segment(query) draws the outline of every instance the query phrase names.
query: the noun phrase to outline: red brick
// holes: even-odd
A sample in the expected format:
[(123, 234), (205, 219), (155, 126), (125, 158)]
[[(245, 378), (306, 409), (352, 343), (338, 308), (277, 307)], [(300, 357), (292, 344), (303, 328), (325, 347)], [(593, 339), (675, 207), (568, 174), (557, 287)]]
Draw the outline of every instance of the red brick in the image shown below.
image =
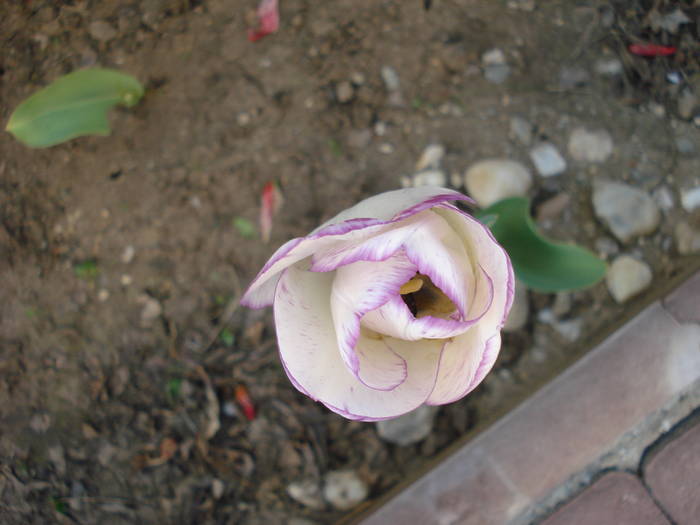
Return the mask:
[(659, 504), (678, 525), (697, 525), (700, 521), (700, 424), (696, 424), (694, 427), (664, 446), (647, 464), (644, 470), (644, 477), (647, 484)]
[(655, 504), (646, 491), (637, 477), (621, 472), (613, 472), (604, 476), (544, 521), (541, 525), (669, 525), (669, 521), (664, 517), (661, 511)]
[(660, 409), (700, 378), (700, 326), (680, 324), (656, 302), (524, 403), (366, 519), (364, 525), (399, 523), (420, 523), (424, 525), (447, 523), (478, 523), (482, 525), (501, 525), (530, 508), (569, 478), (610, 450), (621, 436), (643, 422), (649, 414)]
[(664, 305), (671, 314), (680, 322), (700, 322), (700, 271), (686, 281), (670, 294), (664, 302)]

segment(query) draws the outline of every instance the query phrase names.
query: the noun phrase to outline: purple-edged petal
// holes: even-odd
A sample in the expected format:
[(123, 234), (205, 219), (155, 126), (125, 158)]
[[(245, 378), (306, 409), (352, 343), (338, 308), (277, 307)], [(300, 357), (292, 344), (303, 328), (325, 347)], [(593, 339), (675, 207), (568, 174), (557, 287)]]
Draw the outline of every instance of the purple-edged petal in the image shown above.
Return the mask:
[(430, 405), (439, 405), (451, 403), (460, 399), (473, 390), (483, 379), (494, 364), (499, 352), (501, 343), (500, 332), (487, 333), (477, 324), (470, 330), (448, 342), (443, 352), (439, 365), (438, 378), (434, 389), (426, 403)]
[(512, 303), (514, 278), (509, 258), (503, 249), (494, 240), (487, 228), (470, 216), (451, 206), (434, 208), (462, 238), (473, 259), (477, 261), (484, 271), (494, 283), (494, 295), (488, 312), (476, 323), (464, 333), (456, 338), (446, 347), (441, 359), (436, 386), (428, 399), (428, 404), (445, 404), (460, 398), (476, 387), (493, 364), (500, 348), (500, 330)]
[(480, 277), (477, 284), (477, 295), (470, 310), (470, 318), (463, 321), (455, 319), (445, 319), (431, 316), (415, 317), (400, 296), (394, 296), (386, 303), (380, 307), (367, 313), (362, 319), (362, 325), (377, 332), (394, 337), (407, 340), (432, 339), (445, 339), (454, 337), (464, 332), (483, 317), (488, 311), (494, 295), (494, 286), (491, 280), (480, 267), (479, 269)]
[(423, 341), (419, 344), (390, 338), (377, 339), (375, 345), (384, 344), (406, 362), (406, 379), (393, 390), (384, 391), (371, 388), (360, 382), (346, 366), (337, 350), (337, 343), (329, 302), (332, 287), (333, 275), (329, 273), (314, 273), (291, 267), (286, 270), (278, 284), (274, 304), (274, 311), (281, 358), (287, 373), (295, 386), (301, 391), (347, 418), (368, 421), (373, 421), (396, 417), (414, 409), (423, 404), (434, 387), (438, 364), (444, 343), (440, 341)]
[(383, 193), (367, 199), (340, 213), (305, 237), (292, 239), (276, 251), (253, 281), (241, 300), (241, 304), (253, 308), (261, 308), (272, 304), (279, 275), (286, 268), (308, 257), (325, 246), (340, 241), (355, 241), (368, 238), (380, 232), (385, 225), (401, 221), (436, 205), (450, 201), (470, 199), (456, 191), (437, 187), (410, 188)]
[(371, 338), (365, 337), (360, 341), (360, 320), (364, 314), (377, 308), (399, 294), (400, 287), (416, 273), (416, 268), (402, 253), (398, 253), (381, 262), (367, 261), (359, 261), (337, 269), (330, 296), (330, 304), (340, 355), (350, 371), (369, 387), (384, 390), (391, 390), (403, 382), (406, 376), (406, 365), (403, 359), (384, 344), (376, 345)]

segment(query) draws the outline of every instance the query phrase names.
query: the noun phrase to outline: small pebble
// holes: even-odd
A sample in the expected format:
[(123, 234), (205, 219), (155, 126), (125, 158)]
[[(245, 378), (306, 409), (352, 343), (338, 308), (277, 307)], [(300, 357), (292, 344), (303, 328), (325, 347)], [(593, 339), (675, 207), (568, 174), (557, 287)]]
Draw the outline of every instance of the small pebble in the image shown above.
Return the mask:
[(420, 172), (413, 175), (412, 185), (415, 187), (426, 186), (431, 186), (444, 187), (447, 183), (447, 176), (442, 170), (432, 169)]
[(369, 492), (366, 484), (352, 471), (331, 471), (325, 477), (325, 481), (323, 491), (324, 498), (335, 508), (339, 510), (348, 510), (365, 500)]
[(109, 291), (105, 289), (100, 289), (97, 296), (99, 301), (101, 302), (105, 302), (109, 299), (110, 295)]
[(287, 487), (287, 493), (291, 498), (305, 506), (317, 510), (323, 508), (324, 504), (321, 496), (321, 492), (319, 484), (312, 480), (303, 480), (290, 483)]
[(493, 48), (483, 53), (482, 58), (482, 62), (484, 66), (493, 65), (502, 65), (506, 63), (505, 55), (502, 50), (497, 48)]
[(522, 117), (515, 116), (510, 119), (510, 132), (511, 136), (518, 140), (523, 146), (528, 146), (532, 143), (533, 135), (533, 128), (531, 123)]
[(388, 420), (380, 421), (377, 424), (377, 430), (379, 437), (383, 440), (400, 446), (404, 446), (416, 443), (426, 438), (432, 430), (435, 415), (437, 411), (436, 407), (422, 405), (416, 409), (397, 418)]
[(398, 91), (400, 87), (400, 81), (399, 76), (395, 69), (389, 66), (383, 66), (381, 69), (381, 76), (384, 82), (386, 89), (391, 92), (394, 91)]
[(681, 190), (681, 203), (683, 207), (686, 211), (691, 212), (700, 207), (700, 186), (689, 190)]
[(582, 331), (583, 323), (582, 319), (568, 319), (570, 320), (556, 321), (551, 324), (552, 328), (561, 336), (569, 342), (574, 342), (579, 339)]
[(606, 283), (610, 293), (617, 303), (623, 303), (644, 290), (651, 284), (652, 278), (652, 273), (650, 267), (645, 263), (627, 255), (621, 255), (614, 260), (608, 270), (606, 277)]
[(529, 296), (527, 288), (522, 282), (516, 280), (515, 287), (514, 301), (507, 319), (503, 327), (503, 331), (508, 333), (518, 331), (525, 327), (528, 320), (530, 307), (529, 304)]
[(510, 67), (506, 64), (499, 64), (497, 65), (488, 65), (484, 67), (484, 76), (486, 80), (494, 84), (501, 84), (506, 81), (510, 74)]
[(590, 80), (590, 75), (586, 69), (578, 66), (565, 66), (560, 70), (559, 77), (559, 82), (561, 87), (565, 89), (570, 89), (587, 85)]
[(142, 304), (141, 319), (143, 323), (150, 323), (161, 315), (162, 311), (162, 306), (156, 299), (148, 295), (144, 294), (137, 298), (137, 303)]
[(599, 181), (594, 185), (593, 196), (593, 205), (596, 216), (603, 221), (617, 238), (624, 243), (635, 237), (644, 235), (653, 232), (657, 227), (660, 221), (660, 213), (658, 207), (651, 197), (641, 190), (625, 184), (608, 181)]
[(123, 274), (120, 279), (120, 283), (124, 286), (129, 286), (133, 281), (133, 280), (131, 276), (127, 274)]
[(133, 259), (135, 255), (135, 249), (133, 245), (129, 245), (124, 248), (124, 249), (121, 256), (121, 261), (125, 264), (129, 264)]
[(530, 150), (530, 157), (537, 171), (541, 176), (546, 177), (554, 176), (563, 173), (566, 169), (567, 165), (565, 160), (554, 145), (548, 142), (542, 142)]
[(568, 150), (572, 158), (577, 161), (595, 163), (601, 163), (607, 160), (611, 155), (613, 151), (613, 142), (609, 133), (605, 129), (593, 130), (588, 130), (582, 127), (577, 127), (571, 133), (568, 144)]
[(596, 61), (594, 66), (594, 70), (600, 75), (607, 76), (617, 76), (622, 74), (624, 70), (623, 64), (618, 58), (614, 57), (607, 57), (605, 58), (601, 58)]
[(113, 26), (108, 23), (104, 21), (95, 21), (90, 23), (88, 27), (88, 31), (93, 38), (101, 42), (107, 42), (115, 38), (118, 34), (116, 30)]
[(694, 116), (694, 112), (698, 104), (698, 97), (689, 89), (684, 89), (681, 93), (677, 100), (677, 110), (680, 117), (684, 119), (689, 119)]
[(393, 153), (395, 148), (392, 144), (388, 143), (382, 143), (379, 147), (379, 152), (383, 154), (391, 154)]
[(532, 175), (526, 167), (515, 161), (504, 159), (489, 159), (477, 162), (468, 169), (464, 176), (464, 181), (468, 194), (482, 207), (486, 207), (504, 198), (518, 196), (526, 196), (532, 184)]
[(339, 103), (348, 103), (353, 99), (354, 95), (354, 89), (352, 85), (349, 81), (341, 81), (336, 87), (336, 97)]
[(677, 251), (682, 255), (687, 255), (700, 253), (700, 231), (693, 229), (687, 222), (679, 222), (674, 229), (674, 235)]
[(442, 160), (445, 155), (445, 147), (439, 144), (431, 144), (425, 148), (415, 166), (416, 171), (421, 171), (429, 168), (432, 169), (436, 169), (440, 168)]

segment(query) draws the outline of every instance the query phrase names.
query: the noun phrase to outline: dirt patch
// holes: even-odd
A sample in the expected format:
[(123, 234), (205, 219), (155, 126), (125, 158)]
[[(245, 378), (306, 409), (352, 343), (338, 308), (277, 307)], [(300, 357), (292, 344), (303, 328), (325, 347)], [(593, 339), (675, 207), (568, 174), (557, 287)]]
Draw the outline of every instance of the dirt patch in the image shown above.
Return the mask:
[[(650, 193), (666, 187), (677, 204), (680, 192), (698, 185), (700, 140), (692, 118), (673, 109), (697, 73), (696, 17), (660, 43), (680, 46), (679, 58), (647, 59), (631, 56), (623, 43), (659, 36), (641, 26), (653, 3), (605, 3), (517, 2), (436, 0), (427, 12), (422, 1), (281, 1), (282, 30), (252, 45), (245, 32), (254, 23), (255, 2), (165, 0), (104, 2), (3, 2), (0, 8), (0, 94), (3, 122), (22, 99), (61, 74), (94, 64), (136, 75), (148, 88), (144, 100), (133, 110), (112, 112), (113, 136), (81, 139), (45, 150), (28, 150), (5, 133), (0, 139), (0, 269), (4, 301), (0, 303), (0, 453), (3, 458), (0, 486), (2, 523), (291, 523), (294, 517), (329, 524), (344, 514), (322, 501), (304, 505), (288, 496), (289, 483), (305, 479), (318, 484), (330, 470), (353, 469), (369, 488), (369, 500), (378, 497), (459, 437), (563, 366), (596, 334), (617, 322), (640, 302), (616, 306), (603, 285), (573, 295), (560, 321), (572, 321), (577, 334), (542, 320), (536, 313), (553, 305), (554, 296), (530, 294), (531, 318), (522, 330), (506, 336), (497, 370), (473, 396), (440, 410), (431, 435), (419, 444), (401, 447), (382, 442), (374, 425), (345, 421), (296, 392), (278, 364), (270, 312), (226, 309), (278, 245), (309, 230), (367, 195), (398, 187), (428, 143), (446, 146), (445, 172), (457, 174), (482, 157), (509, 157), (529, 165), (528, 147), (511, 134), (511, 118), (518, 115), (532, 124), (535, 140), (548, 139), (565, 154), (568, 132), (578, 125), (606, 128), (615, 141), (615, 155), (600, 167), (573, 163), (563, 176), (537, 179), (532, 194), (536, 205), (562, 193), (570, 197), (569, 205), (541, 228), (554, 237), (641, 256), (653, 269), (655, 282), (648, 295), (697, 261), (677, 254), (672, 233), (680, 220), (697, 225), (698, 215), (671, 204), (655, 233), (628, 244), (619, 244), (593, 215), (590, 199), (592, 181), (604, 177), (626, 182)], [(241, 235), (232, 222), (239, 216), (256, 222), (262, 187), (274, 179), (286, 197), (269, 244)], [(499, 84), (485, 78), (481, 55), (493, 47), (504, 51), (510, 74)], [(235, 394), (245, 384), (258, 414), (247, 420)], [(601, 58), (620, 60), (620, 74), (605, 74), (595, 67)], [(673, 70), (682, 73), (681, 87), (675, 91), (659, 80)], [(399, 88), (388, 86), (381, 69), (388, 67), (398, 75)], [(675, 6), (661, 2), (664, 13)]]

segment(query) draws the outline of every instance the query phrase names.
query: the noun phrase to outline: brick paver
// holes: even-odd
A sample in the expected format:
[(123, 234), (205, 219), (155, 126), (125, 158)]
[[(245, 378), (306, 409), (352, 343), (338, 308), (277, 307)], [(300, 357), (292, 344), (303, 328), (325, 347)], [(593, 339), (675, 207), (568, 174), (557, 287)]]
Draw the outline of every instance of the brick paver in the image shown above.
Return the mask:
[(612, 472), (604, 476), (544, 521), (541, 525), (671, 525), (648, 494), (638, 478), (630, 474), (622, 472)]
[[(657, 301), (531, 398), (365, 519), (362, 525), (382, 525), (398, 523), (502, 525), (531, 508), (574, 474), (581, 471), (611, 449), (622, 435), (640, 425), (648, 415), (660, 409), (700, 379), (700, 325), (680, 324)], [(682, 304), (683, 297), (677, 294), (674, 304)]]
[(696, 424), (693, 428), (666, 444), (647, 464), (644, 470), (644, 478), (649, 488), (659, 504), (678, 525), (697, 525), (700, 521), (700, 424)]
[(700, 323), (700, 271), (684, 283), (668, 296), (664, 303), (668, 311), (681, 322), (693, 322)]

